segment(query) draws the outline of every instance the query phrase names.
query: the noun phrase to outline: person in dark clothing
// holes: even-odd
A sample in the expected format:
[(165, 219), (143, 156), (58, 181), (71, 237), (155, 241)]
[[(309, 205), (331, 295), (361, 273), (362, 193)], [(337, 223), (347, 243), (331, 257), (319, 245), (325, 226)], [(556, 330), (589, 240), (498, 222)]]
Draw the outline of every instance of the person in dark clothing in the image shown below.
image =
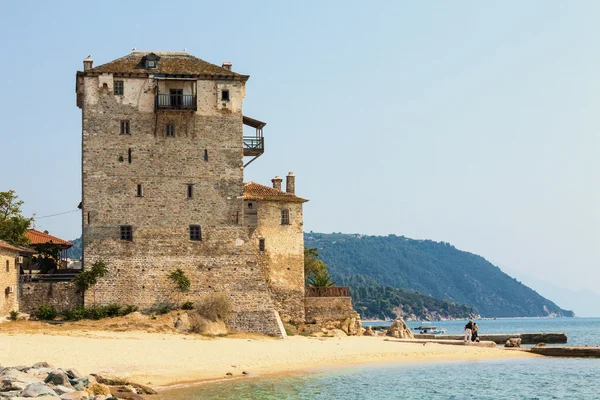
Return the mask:
[(466, 342), (470, 342), (472, 333), (473, 324), (472, 320), (469, 320), (467, 324), (465, 326), (465, 334), (464, 341)]

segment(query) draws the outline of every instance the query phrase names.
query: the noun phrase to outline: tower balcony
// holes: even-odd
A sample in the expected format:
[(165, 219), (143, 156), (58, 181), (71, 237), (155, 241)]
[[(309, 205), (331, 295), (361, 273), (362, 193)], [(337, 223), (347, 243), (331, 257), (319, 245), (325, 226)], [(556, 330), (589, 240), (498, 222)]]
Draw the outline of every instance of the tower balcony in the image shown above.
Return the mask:
[(156, 94), (155, 101), (155, 110), (190, 110), (197, 111), (197, 95), (179, 94)]
[(256, 157), (262, 155), (264, 152), (264, 137), (246, 136), (243, 137), (244, 145), (244, 156), (249, 156)]

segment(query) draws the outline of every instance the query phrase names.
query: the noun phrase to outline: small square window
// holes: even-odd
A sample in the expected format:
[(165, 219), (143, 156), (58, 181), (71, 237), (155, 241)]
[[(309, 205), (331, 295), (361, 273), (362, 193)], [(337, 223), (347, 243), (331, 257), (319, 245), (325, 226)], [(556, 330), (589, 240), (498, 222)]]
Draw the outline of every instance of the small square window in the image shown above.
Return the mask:
[(190, 240), (195, 241), (200, 241), (202, 240), (201, 231), (201, 227), (198, 225), (190, 225)]
[(289, 209), (282, 209), (281, 214), (281, 224), (284, 225), (289, 225), (290, 223)]
[(128, 225), (124, 225), (126, 226), (120, 226), (120, 236), (121, 240), (128, 241), (132, 241), (132, 226)]
[(264, 252), (265, 250), (265, 239), (259, 239), (259, 250), (260, 252)]
[(120, 134), (123, 135), (129, 135), (130, 133), (130, 124), (129, 120), (122, 120), (120, 123)]
[(174, 124), (170, 123), (168, 124), (166, 124), (166, 136), (169, 137), (174, 137), (175, 135), (175, 128)]
[(114, 82), (114, 95), (123, 95), (124, 89), (124, 82), (119, 80), (115, 81)]
[(230, 97), (229, 90), (227, 89), (223, 89), (221, 92), (221, 100), (224, 101), (230, 101)]

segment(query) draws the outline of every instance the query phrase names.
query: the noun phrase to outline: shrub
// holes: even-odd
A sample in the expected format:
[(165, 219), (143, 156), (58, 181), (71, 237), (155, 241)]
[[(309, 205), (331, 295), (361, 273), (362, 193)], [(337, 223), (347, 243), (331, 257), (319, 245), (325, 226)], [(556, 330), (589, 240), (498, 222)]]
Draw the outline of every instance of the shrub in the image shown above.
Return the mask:
[(186, 310), (193, 310), (194, 308), (193, 303), (188, 301), (182, 304), (181, 309)]
[(54, 320), (58, 315), (58, 313), (54, 307), (54, 306), (47, 304), (41, 304), (38, 308), (37, 312), (34, 314), (41, 320)]
[(107, 316), (107, 308), (104, 306), (92, 306), (94, 307), (87, 308), (86, 311), (86, 318), (91, 319), (97, 320), (108, 317)]
[(187, 277), (182, 269), (179, 268), (169, 274), (169, 277), (171, 280), (177, 287), (180, 292), (188, 292), (190, 289), (190, 281)]
[(79, 292), (84, 292), (90, 287), (96, 284), (98, 279), (104, 277), (108, 270), (106, 264), (102, 261), (96, 261), (92, 266), (91, 270), (84, 271), (77, 275), (72, 281), (78, 288)]
[(206, 319), (201, 316), (196, 312), (189, 312), (188, 315), (190, 326), (189, 332), (194, 333), (201, 333), (205, 332), (208, 327), (208, 323)]
[(82, 306), (78, 306), (74, 308), (69, 310), (68, 310), (63, 313), (63, 318), (68, 321), (78, 321), (87, 317), (87, 310)]
[(212, 295), (207, 297), (201, 302), (197, 304), (196, 309), (199, 315), (205, 318), (214, 322), (220, 320), (224, 320), (231, 313), (232, 309), (231, 304), (228, 298), (224, 295), (220, 294), (221, 295)]
[(160, 304), (157, 310), (157, 313), (162, 315), (167, 313), (172, 310), (171, 309), (170, 305), (166, 304), (162, 304), (161, 306)]
[(138, 311), (138, 307), (134, 305), (124, 305), (121, 311), (121, 315), (127, 315), (132, 313)]
[(287, 336), (294, 336), (297, 332), (297, 328), (294, 326), (289, 324), (285, 324), (284, 326)]
[(12, 310), (14, 311), (10, 311), (10, 315), (9, 316), (10, 320), (15, 321), (16, 321), (19, 315), (19, 312)]
[(120, 305), (116, 304), (110, 304), (105, 306), (106, 315), (109, 317), (114, 317), (123, 315), (122, 312), (122, 308)]

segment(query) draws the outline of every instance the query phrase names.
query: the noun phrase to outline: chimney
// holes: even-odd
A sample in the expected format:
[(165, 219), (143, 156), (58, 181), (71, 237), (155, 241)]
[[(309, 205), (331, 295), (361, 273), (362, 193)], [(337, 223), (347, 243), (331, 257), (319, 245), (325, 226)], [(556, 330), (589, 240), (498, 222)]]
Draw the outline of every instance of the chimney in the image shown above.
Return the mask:
[(281, 191), (282, 182), (282, 178), (279, 176), (277, 176), (271, 180), (273, 185), (273, 188), (278, 190)]
[(89, 56), (84, 59), (83, 62), (84, 67), (84, 71), (91, 69), (93, 65), (93, 60), (90, 54)]
[(227, 69), (225, 70), (231, 71), (232, 69), (232, 63), (227, 61), (222, 63), (222, 68)]
[(286, 178), (286, 192), (288, 193), (295, 194), (295, 176), (293, 172), (289, 172)]

